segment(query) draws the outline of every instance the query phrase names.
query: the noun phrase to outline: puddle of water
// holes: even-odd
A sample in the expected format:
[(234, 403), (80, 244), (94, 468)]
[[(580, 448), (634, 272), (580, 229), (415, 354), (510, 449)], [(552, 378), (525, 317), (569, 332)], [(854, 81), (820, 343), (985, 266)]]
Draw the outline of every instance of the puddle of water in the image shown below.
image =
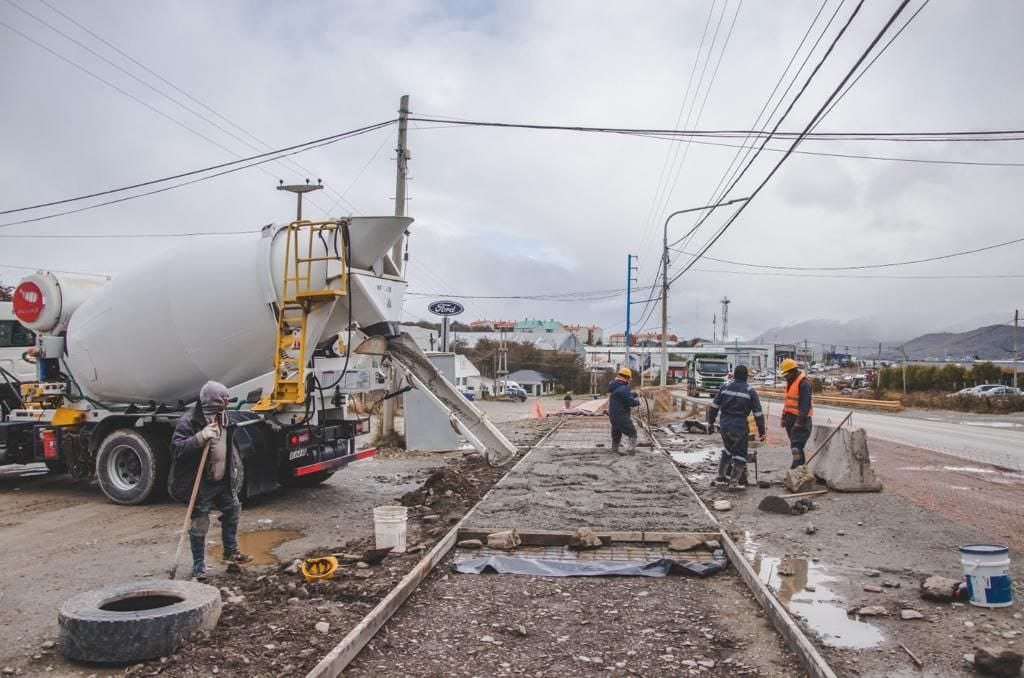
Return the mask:
[[(829, 576), (820, 565), (803, 558), (778, 558), (761, 554), (750, 532), (744, 533), (743, 551), (751, 561), (759, 577), (776, 595), (782, 604), (794, 615), (802, 618), (807, 626), (827, 645), (840, 648), (862, 649), (875, 647), (881, 643), (884, 637), (882, 631), (877, 627), (847, 615), (844, 601), (826, 585), (836, 581), (835, 577)], [(805, 590), (809, 585), (814, 591)]]
[(716, 459), (720, 452), (720, 448), (714, 447), (708, 447), (695, 450), (684, 450), (670, 451), (670, 456), (676, 463), (693, 466), (702, 464), (709, 461)]
[[(239, 551), (254, 556), (253, 565), (270, 565), (280, 562), (271, 552), (283, 543), (303, 537), (303, 533), (290, 530), (273, 529), (256, 531), (238, 532)], [(222, 552), (221, 543), (213, 539), (207, 539), (207, 556), (208, 562), (219, 562)], [(215, 532), (211, 528), (211, 533)]]

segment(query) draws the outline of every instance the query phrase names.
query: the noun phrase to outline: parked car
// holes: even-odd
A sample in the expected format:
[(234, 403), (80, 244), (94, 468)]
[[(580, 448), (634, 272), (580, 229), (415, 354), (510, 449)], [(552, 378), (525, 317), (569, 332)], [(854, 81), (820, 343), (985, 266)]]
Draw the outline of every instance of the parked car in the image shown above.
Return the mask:
[(996, 386), (978, 392), (977, 395), (984, 398), (1001, 397), (1015, 396), (1020, 395), (1020, 390), (1009, 386), (996, 385)]
[(959, 391), (947, 395), (948, 398), (971, 396), (976, 395), (975, 387), (968, 387), (959, 390)]
[(517, 385), (508, 385), (506, 388), (506, 395), (510, 396), (517, 399), (521, 402), (525, 401), (527, 399), (528, 395), (524, 389)]

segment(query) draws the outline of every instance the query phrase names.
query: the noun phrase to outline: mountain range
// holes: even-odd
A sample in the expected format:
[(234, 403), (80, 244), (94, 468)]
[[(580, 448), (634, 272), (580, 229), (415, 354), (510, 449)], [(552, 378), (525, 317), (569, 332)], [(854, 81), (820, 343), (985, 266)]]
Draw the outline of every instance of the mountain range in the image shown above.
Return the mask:
[[(870, 357), (880, 356), (884, 359), (899, 358), (901, 344), (911, 359), (947, 359), (956, 360), (977, 357), (981, 359), (1011, 359), (1013, 352), (1013, 324), (989, 324), (971, 329), (962, 329), (963, 318), (942, 331), (922, 333), (910, 339), (886, 331), (885, 324), (874, 320), (861, 319), (850, 321), (812, 320), (766, 330), (754, 339), (755, 343), (807, 343), (815, 352), (832, 351)], [(1019, 346), (1024, 344), (1024, 332), (1018, 336)]]

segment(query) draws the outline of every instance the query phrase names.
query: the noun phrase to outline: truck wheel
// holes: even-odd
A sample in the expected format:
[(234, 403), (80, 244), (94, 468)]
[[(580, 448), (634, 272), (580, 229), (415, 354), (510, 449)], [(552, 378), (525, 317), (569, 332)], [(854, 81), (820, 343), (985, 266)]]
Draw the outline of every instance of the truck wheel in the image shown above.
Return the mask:
[(169, 459), (166, 442), (160, 441), (154, 432), (140, 433), (131, 429), (118, 429), (107, 435), (99, 447), (96, 464), (96, 474), (102, 491), (112, 502), (124, 505), (135, 505), (160, 498), (166, 490)]
[(171, 655), (195, 633), (212, 630), (217, 624), (221, 611), (221, 597), (218, 588), (195, 582), (157, 580), (114, 585), (74, 596), (63, 603), (58, 614), (60, 648), (65, 657), (82, 662), (126, 664)]

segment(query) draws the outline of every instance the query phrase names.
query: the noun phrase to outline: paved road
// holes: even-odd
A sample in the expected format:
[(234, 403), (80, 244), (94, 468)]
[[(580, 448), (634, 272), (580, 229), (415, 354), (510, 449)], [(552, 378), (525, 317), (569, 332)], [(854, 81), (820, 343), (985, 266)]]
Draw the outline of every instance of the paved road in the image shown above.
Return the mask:
[[(999, 420), (961, 415), (948, 422), (948, 417), (937, 414), (931, 418), (916, 412), (912, 414), (887, 414), (855, 410), (853, 416), (854, 426), (866, 429), (870, 437), (916, 446), (973, 461), (988, 463), (1024, 471), (1024, 429), (1011, 418)], [(815, 423), (839, 422), (845, 415), (847, 410), (815, 405)]]

